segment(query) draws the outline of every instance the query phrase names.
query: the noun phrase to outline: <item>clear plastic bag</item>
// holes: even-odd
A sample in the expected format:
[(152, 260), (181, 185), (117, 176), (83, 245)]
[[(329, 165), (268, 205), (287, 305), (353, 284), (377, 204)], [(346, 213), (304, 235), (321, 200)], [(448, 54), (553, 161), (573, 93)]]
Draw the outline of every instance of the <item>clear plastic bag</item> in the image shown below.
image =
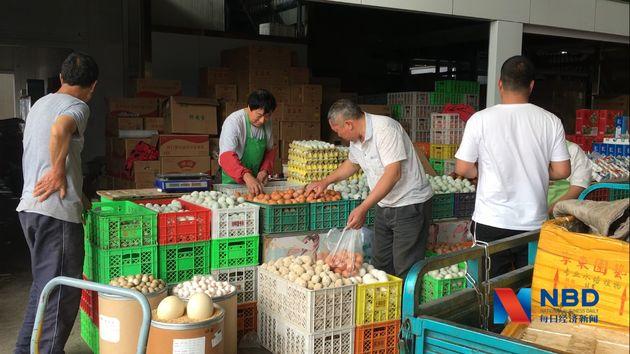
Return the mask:
[(332, 271), (345, 277), (350, 277), (358, 275), (359, 270), (362, 266), (364, 257), (363, 256), (362, 234), (361, 230), (347, 229), (340, 230), (335, 228), (330, 230), (326, 236), (323, 242), (320, 243), (320, 251), (318, 254), (318, 260), (322, 260), (329, 266)]

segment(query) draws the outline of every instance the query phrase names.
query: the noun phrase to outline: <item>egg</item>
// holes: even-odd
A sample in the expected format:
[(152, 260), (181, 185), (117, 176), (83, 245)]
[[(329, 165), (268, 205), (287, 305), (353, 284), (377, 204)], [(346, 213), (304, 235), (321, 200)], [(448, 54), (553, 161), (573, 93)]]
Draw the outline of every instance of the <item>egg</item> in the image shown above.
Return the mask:
[(193, 320), (201, 320), (206, 319), (211, 317), (214, 311), (212, 298), (210, 298), (206, 293), (200, 292), (202, 293), (197, 293), (191, 296), (186, 307), (186, 312), (188, 317)]
[(158, 306), (157, 311), (157, 318), (164, 320), (172, 320), (183, 316), (186, 309), (186, 305), (176, 296), (168, 296), (161, 301)]

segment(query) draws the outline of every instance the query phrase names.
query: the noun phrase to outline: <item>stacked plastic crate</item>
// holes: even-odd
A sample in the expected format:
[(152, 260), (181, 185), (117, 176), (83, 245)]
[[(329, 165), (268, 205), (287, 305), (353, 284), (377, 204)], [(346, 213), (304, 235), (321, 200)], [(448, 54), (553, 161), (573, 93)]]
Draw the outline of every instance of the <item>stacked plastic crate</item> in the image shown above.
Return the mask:
[(259, 229), (259, 215), (260, 211), (258, 206), (249, 205), (230, 208), (212, 209), (212, 217), (210, 269), (213, 276), (220, 281), (226, 281), (233, 285), (237, 288), (237, 333), (239, 342), (246, 334), (257, 331), (257, 267), (259, 263), (259, 248), (260, 244)]
[(389, 275), (389, 281), (384, 283), (368, 284), (357, 284), (356, 295), (355, 321), (356, 325), (354, 354), (393, 353), (398, 353), (398, 337), (401, 321), (401, 309), (402, 279)]
[(388, 94), (388, 105), (390, 108), (392, 118), (397, 119), (406, 131), (413, 142), (422, 143), (428, 143), (430, 137), (429, 133), (431, 113), (441, 112), (443, 105), (435, 105), (429, 104), (429, 92), (397, 92)]
[(473, 81), (449, 80), (435, 81), (435, 91), (430, 93), (428, 98), (429, 104), (434, 105), (457, 104), (466, 104), (471, 106), (476, 110), (478, 109), (479, 101), (479, 84)]
[(326, 288), (318, 290), (310, 290), (272, 273), (264, 269), (258, 268), (258, 335), (261, 345), (273, 353), (307, 353), (312, 354), (335, 353), (353, 353), (354, 349), (355, 325), (355, 309), (356, 289), (355, 285), (350, 285), (333, 288)]
[[(158, 275), (157, 230), (157, 213), (129, 201), (111, 202), (94, 203), (91, 210), (85, 215), (86, 219), (84, 230), (85, 255), (83, 271), (85, 279), (101, 283), (108, 284), (113, 277), (123, 276), (141, 273)], [(91, 291), (83, 290), (80, 305), (81, 336), (93, 352), (98, 353), (99, 334), (98, 293)]]
[(430, 132), (430, 163), (438, 175), (447, 175), (453, 172), (455, 167), (454, 156), (461, 141), (464, 132), (465, 122), (460, 119), (459, 114), (455, 113), (431, 113)]

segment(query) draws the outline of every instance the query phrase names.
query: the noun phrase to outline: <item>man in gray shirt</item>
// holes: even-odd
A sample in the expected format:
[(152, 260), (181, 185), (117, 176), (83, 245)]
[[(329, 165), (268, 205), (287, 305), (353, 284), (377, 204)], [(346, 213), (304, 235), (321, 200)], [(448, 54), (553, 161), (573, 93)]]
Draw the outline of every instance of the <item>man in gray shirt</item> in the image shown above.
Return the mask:
[[(27, 117), (23, 142), (23, 165), (24, 187), (17, 211), (30, 252), (33, 282), (23, 324), (16, 343), (15, 353), (29, 353), (31, 335), (39, 297), (46, 282), (59, 275), (81, 279), (84, 252), (83, 231), (81, 216), (83, 210), (81, 157), (84, 141), (84, 134), (90, 113), (87, 103), (92, 97), (98, 77), (98, 66), (90, 56), (82, 53), (72, 53), (63, 62), (60, 75), (61, 87), (57, 92), (41, 98), (32, 107)], [(51, 294), (45, 313), (39, 348), (41, 353), (62, 353), (78, 312), (81, 290), (74, 288), (58, 287)]]

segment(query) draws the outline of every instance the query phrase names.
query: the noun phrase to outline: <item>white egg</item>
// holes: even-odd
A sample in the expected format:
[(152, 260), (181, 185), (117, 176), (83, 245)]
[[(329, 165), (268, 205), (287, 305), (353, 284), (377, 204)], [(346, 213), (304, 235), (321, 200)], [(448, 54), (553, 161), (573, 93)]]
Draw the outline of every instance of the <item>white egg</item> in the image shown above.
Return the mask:
[(214, 311), (212, 298), (204, 293), (198, 293), (191, 296), (186, 307), (187, 316), (193, 320), (199, 320), (206, 319), (212, 316)]
[(178, 297), (174, 296), (168, 296), (161, 301), (158, 306), (157, 311), (157, 318), (164, 320), (172, 320), (183, 316), (186, 306)]

